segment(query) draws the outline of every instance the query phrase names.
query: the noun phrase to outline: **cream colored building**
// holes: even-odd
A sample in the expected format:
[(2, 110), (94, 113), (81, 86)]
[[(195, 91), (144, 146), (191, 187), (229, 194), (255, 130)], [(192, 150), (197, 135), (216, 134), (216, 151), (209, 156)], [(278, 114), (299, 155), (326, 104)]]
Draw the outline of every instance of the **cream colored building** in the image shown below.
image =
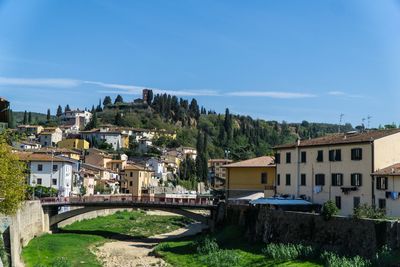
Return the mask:
[(124, 193), (132, 194), (134, 196), (150, 195), (152, 187), (157, 185), (157, 180), (153, 178), (153, 172), (147, 168), (136, 165), (130, 164), (125, 166), (124, 173), (124, 178), (121, 184), (123, 194)]
[(314, 203), (322, 204), (329, 200), (334, 201), (339, 208), (341, 215), (350, 215), (357, 206), (364, 203), (371, 205), (377, 204), (376, 197), (373, 192), (371, 173), (396, 163), (400, 161), (400, 130), (381, 130), (380, 131), (354, 132), (335, 134), (313, 139), (299, 141), (294, 144), (282, 145), (275, 148), (276, 152), (277, 174), (276, 181), (277, 193), (291, 197), (301, 197), (309, 200)]
[(400, 192), (400, 162), (392, 165), (385, 168), (379, 170), (373, 173), (373, 191), (375, 196), (376, 206), (381, 209), (385, 209), (387, 216), (400, 217), (400, 198), (399, 200)]

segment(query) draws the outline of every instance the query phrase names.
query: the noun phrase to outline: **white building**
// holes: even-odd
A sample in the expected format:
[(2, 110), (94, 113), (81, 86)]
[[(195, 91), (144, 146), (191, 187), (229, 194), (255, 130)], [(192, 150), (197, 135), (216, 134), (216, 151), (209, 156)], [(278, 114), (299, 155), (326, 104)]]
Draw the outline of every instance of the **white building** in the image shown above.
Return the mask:
[(54, 147), (56, 146), (58, 142), (62, 140), (62, 131), (60, 128), (56, 127), (57, 128), (45, 128), (39, 135), (39, 143), (40, 143), (42, 147), (46, 147), (50, 146)]
[(167, 169), (163, 161), (163, 160), (155, 158), (149, 158), (146, 163), (146, 167), (147, 167), (154, 172), (154, 175), (159, 179), (166, 180), (167, 173)]
[(83, 139), (87, 140), (91, 143), (95, 140), (98, 142), (105, 142), (113, 146), (111, 147), (115, 150), (128, 147), (129, 143), (129, 139), (128, 134), (123, 133), (120, 131), (105, 131), (98, 129), (94, 129), (96, 130), (86, 131), (81, 131), (80, 134), (82, 138)]
[(70, 196), (72, 190), (73, 176), (73, 171), (74, 163), (68, 160), (45, 154), (38, 154), (25, 152), (17, 153), (20, 160), (27, 162), (29, 171), (27, 179), (27, 183), (32, 186), (36, 186), (39, 185), (47, 187), (51, 187), (58, 190), (58, 195), (62, 197), (66, 197)]
[(60, 117), (61, 121), (61, 123), (66, 125), (73, 126), (75, 126), (73, 128), (81, 129), (85, 127), (90, 121), (92, 117), (92, 113), (91, 113), (87, 111), (82, 111), (78, 110), (73, 110), (64, 112)]
[(25, 141), (14, 141), (12, 144), (14, 148), (22, 150), (34, 150), (39, 149), (41, 148), (41, 144), (35, 142)]

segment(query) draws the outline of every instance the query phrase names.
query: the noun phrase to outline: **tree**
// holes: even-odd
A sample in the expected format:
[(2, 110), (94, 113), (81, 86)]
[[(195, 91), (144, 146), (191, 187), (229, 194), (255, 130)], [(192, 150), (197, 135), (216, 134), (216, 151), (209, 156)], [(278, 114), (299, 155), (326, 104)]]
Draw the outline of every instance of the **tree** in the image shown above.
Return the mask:
[(148, 91), (147, 101), (148, 105), (151, 105), (152, 104), (153, 96), (153, 91), (151, 90)]
[(59, 117), (61, 116), (63, 112), (62, 113), (62, 108), (60, 104), (57, 109), (56, 116)]
[(27, 112), (26, 110), (25, 110), (23, 118), (23, 124), (26, 125), (28, 123)]
[(115, 121), (114, 124), (118, 126), (123, 126), (123, 121), (122, 114), (119, 112), (118, 112), (115, 117)]
[(123, 103), (123, 99), (121, 95), (117, 95), (116, 100), (115, 98), (114, 104)]
[(101, 104), (101, 99), (99, 99), (99, 103), (98, 106), (97, 106), (95, 111), (98, 112), (102, 112), (103, 110)]
[(189, 106), (189, 113), (191, 117), (196, 119), (197, 120), (199, 119), (200, 115), (199, 105), (197, 104), (197, 100), (193, 98), (191, 101), (191, 102)]
[(50, 108), (49, 110), (48, 108), (46, 118), (47, 122), (50, 122), (51, 118)]
[(68, 103), (65, 107), (64, 111), (66, 112), (71, 111), (71, 109)]
[(9, 109), (9, 118), (8, 127), (11, 129), (15, 128), (15, 121), (13, 113), (11, 109)]
[(32, 114), (30, 111), (28, 114), (28, 123), (31, 124), (32, 124)]
[(87, 125), (86, 124), (85, 130), (90, 130), (98, 127), (98, 121), (97, 114), (98, 113), (94, 112), (91, 119)]
[(232, 115), (230, 113), (228, 108), (226, 108), (224, 122), (224, 126), (226, 134), (227, 142), (229, 143), (232, 139), (233, 130), (232, 119)]
[(25, 196), (25, 168), (24, 164), (20, 161), (16, 155), (11, 152), (11, 149), (6, 142), (5, 133), (0, 136), (0, 214), (2, 213), (8, 215), (14, 214), (17, 211), (24, 200)]
[(103, 106), (105, 107), (112, 104), (112, 100), (110, 96), (106, 96), (103, 101)]

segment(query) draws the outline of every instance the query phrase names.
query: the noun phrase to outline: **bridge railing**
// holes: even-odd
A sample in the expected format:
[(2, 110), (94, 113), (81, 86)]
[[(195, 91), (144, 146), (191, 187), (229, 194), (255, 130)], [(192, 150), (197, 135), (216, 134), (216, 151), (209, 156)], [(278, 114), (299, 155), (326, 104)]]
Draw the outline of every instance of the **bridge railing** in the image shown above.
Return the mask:
[(52, 197), (42, 198), (41, 201), (42, 204), (68, 204), (103, 203), (117, 203), (147, 204), (170, 205), (195, 206), (213, 206), (213, 199), (208, 197), (198, 197), (194, 198), (180, 197), (166, 197), (144, 196), (120, 195), (92, 195), (94, 196), (60, 197)]

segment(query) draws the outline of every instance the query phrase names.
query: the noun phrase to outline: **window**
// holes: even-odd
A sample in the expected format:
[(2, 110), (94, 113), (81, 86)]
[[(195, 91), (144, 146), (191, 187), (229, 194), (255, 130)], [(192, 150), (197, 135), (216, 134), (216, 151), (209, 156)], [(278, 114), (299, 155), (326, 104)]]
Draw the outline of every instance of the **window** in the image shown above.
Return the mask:
[(354, 197), (353, 200), (353, 205), (354, 209), (359, 207), (360, 205), (360, 197)]
[(52, 166), (53, 171), (58, 171), (58, 165), (53, 165), (53, 168)]
[(319, 150), (317, 156), (317, 162), (323, 162), (323, 150)]
[(340, 208), (341, 210), (341, 197), (340, 196), (336, 196), (335, 199), (335, 204), (339, 210)]
[(338, 148), (335, 152), (335, 161), (341, 161), (341, 150), (339, 149)]
[(378, 205), (379, 209), (385, 210), (386, 208), (386, 199), (379, 199), (378, 201)]
[(48, 144), (46, 140), (44, 143), (44, 146), (48, 146), (46, 145)]
[(52, 179), (52, 185), (57, 185), (57, 179)]
[(301, 163), (306, 163), (306, 154), (307, 156), (306, 151), (302, 151), (301, 154)]
[(351, 160), (362, 160), (362, 149), (360, 148), (353, 148), (355, 149), (351, 149)]
[(38, 164), (37, 167), (38, 172), (39, 171), (43, 171), (43, 165), (42, 164)]
[(129, 183), (129, 186), (133, 186), (133, 182), (131, 180)]
[(329, 161), (341, 161), (341, 150), (339, 149), (335, 149), (337, 150), (329, 150)]
[(306, 186), (306, 174), (301, 174), (301, 178), (300, 185), (302, 186)]
[(289, 186), (290, 186), (291, 182), (291, 175), (290, 174), (286, 174), (286, 185)]
[(315, 185), (317, 186), (321, 186), (325, 185), (325, 175), (323, 174), (316, 174), (315, 177)]
[(376, 180), (376, 189), (380, 190), (384, 190), (388, 189), (388, 178), (386, 177), (377, 177)]
[(277, 177), (277, 184), (279, 187), (280, 183), (280, 174), (278, 174)]
[(133, 172), (130, 172), (130, 177), (133, 177)]
[(351, 186), (358, 186), (356, 187), (362, 186), (362, 174), (358, 173), (355, 173), (351, 174)]
[(332, 176), (332, 186), (342, 186), (343, 184), (343, 174), (337, 173), (333, 173)]
[(41, 178), (37, 178), (37, 185), (42, 185), (42, 179)]
[(276, 164), (280, 164), (280, 153), (276, 153), (275, 156), (275, 162)]
[(286, 163), (291, 163), (291, 154), (292, 153), (288, 152), (286, 154)]
[(265, 173), (261, 173), (261, 184), (267, 184), (267, 173), (263, 172)]

